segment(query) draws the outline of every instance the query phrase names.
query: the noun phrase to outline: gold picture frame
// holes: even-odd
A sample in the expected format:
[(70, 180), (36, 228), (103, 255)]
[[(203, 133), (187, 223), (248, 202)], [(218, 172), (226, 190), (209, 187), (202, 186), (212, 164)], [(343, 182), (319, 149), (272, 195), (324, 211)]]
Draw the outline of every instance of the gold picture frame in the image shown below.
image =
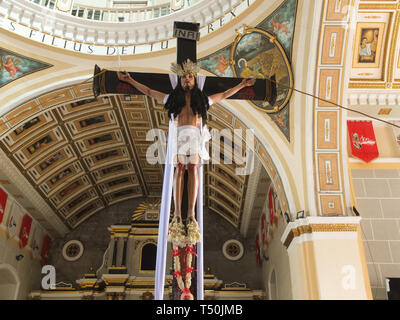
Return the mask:
[[(264, 108), (252, 101), (248, 102), (261, 111), (272, 114), (281, 111), (288, 103), (292, 95), (294, 80), (291, 64), (282, 46), (274, 35), (262, 29), (244, 26), (243, 33), (238, 32), (238, 31), (231, 50), (230, 62), (233, 73), (235, 77), (249, 77), (253, 76), (260, 77), (269, 76), (266, 74), (246, 74), (246, 76), (237, 72), (235, 66), (245, 59), (235, 59), (239, 44), (242, 39), (243, 38), (250, 35), (259, 35), (264, 38), (267, 39), (270, 44), (275, 47), (276, 51), (279, 55), (278, 61), (272, 62), (272, 65), (267, 67), (270, 71), (277, 69), (278, 67), (278, 62), (284, 65), (285, 70), (287, 73), (287, 82), (284, 86), (282, 82), (282, 88), (288, 89), (286, 94), (285, 92), (285, 98), (271, 109)], [(279, 77), (277, 77), (278, 95), (279, 98)], [(258, 56), (252, 60), (263, 61)], [(248, 65), (247, 61), (244, 65)], [(265, 54), (266, 50), (262, 53)]]
[(353, 53), (353, 68), (380, 68), (381, 60), (381, 56), (383, 49), (383, 41), (386, 36), (385, 28), (387, 24), (384, 22), (361, 22), (357, 23), (355, 40), (354, 44)]

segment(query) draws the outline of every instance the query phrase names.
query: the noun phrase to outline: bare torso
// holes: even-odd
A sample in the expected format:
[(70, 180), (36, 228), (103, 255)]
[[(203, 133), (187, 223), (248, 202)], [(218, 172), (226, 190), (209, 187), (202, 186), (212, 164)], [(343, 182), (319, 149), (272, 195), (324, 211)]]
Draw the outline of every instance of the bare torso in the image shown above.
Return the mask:
[(178, 123), (178, 127), (186, 125), (190, 125), (195, 126), (199, 128), (201, 126), (202, 116), (198, 114), (194, 115), (190, 105), (190, 94), (186, 94), (186, 103), (184, 107), (181, 110), (177, 118)]

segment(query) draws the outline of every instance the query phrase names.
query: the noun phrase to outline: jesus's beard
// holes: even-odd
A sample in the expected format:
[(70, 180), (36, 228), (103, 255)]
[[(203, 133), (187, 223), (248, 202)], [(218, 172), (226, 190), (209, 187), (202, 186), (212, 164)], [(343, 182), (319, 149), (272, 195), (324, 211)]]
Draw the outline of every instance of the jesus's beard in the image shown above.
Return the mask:
[(191, 86), (188, 84), (184, 84), (183, 89), (185, 92), (191, 92), (191, 91), (194, 87), (195, 86)]

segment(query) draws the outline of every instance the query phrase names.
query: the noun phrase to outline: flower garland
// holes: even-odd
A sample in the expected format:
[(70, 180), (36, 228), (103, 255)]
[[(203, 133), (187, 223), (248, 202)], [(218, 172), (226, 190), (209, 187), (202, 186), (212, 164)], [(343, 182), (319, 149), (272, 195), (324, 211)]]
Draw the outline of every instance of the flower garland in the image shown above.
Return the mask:
[[(174, 217), (170, 224), (168, 236), (168, 240), (172, 242), (172, 253), (174, 261), (174, 270), (173, 277), (176, 278), (178, 286), (181, 291), (181, 300), (194, 300), (194, 297), (190, 290), (192, 277), (192, 272), (195, 271), (192, 266), (193, 255), (196, 255), (195, 248), (195, 244), (200, 241), (201, 237), (198, 224), (193, 218), (187, 225), (187, 235), (185, 235), (184, 224), (176, 217)], [(181, 252), (180, 247), (185, 248), (184, 255), (184, 264), (185, 262), (184, 271), (185, 275), (182, 274), (180, 259)]]

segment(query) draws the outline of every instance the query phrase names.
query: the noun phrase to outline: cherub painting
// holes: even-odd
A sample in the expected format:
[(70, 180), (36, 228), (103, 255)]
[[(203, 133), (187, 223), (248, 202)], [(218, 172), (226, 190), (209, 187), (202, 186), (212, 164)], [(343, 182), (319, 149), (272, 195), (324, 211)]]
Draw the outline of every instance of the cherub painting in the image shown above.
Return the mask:
[(29, 58), (7, 50), (0, 47), (0, 87), (31, 73), (47, 68), (52, 66), (52, 65)]
[(288, 27), (286, 23), (280, 23), (280, 22), (275, 20), (271, 20), (270, 23), (273, 28), (273, 33), (277, 34), (280, 31), (286, 34), (286, 35), (290, 34), (289, 28)]
[(228, 68), (229, 64), (229, 60), (226, 60), (225, 55), (223, 54), (221, 54), (219, 61), (219, 63), (215, 68), (214, 70), (219, 71), (220, 75), (223, 76), (225, 75), (225, 70)]
[(297, 5), (297, 0), (287, 0), (282, 3), (280, 7), (276, 10), (266, 19), (258, 26), (269, 32), (275, 36), (278, 40), (280, 44), (284, 47), (286, 53), (289, 57), (291, 56), (292, 42), (294, 33), (294, 29), (296, 17)]
[(17, 73), (22, 71), (16, 66), (23, 64), (22, 63), (24, 62), (22, 60), (18, 58), (14, 58), (11, 56), (5, 56), (7, 57), (2, 57), (0, 58), (1, 62), (0, 67), (0, 71), (4, 68), (6, 72), (8, 72), (10, 76), (10, 77), (14, 79)]
[(232, 70), (230, 59), (231, 50), (231, 46), (229, 46), (201, 60), (200, 61), (201, 68), (213, 73), (221, 77), (234, 77)]

